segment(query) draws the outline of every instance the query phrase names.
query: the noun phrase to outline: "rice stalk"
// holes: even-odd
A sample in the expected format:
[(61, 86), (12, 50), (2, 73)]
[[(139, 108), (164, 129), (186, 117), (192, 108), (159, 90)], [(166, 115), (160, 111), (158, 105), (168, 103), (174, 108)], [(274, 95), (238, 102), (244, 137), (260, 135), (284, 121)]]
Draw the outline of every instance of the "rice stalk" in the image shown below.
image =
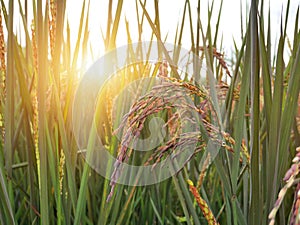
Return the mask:
[[(190, 132), (182, 133), (180, 126), (184, 121), (179, 121), (180, 116), (177, 114), (183, 114), (189, 110), (194, 110), (199, 117), (208, 133), (208, 137), (212, 139), (214, 142), (228, 151), (233, 152), (234, 139), (227, 132), (220, 132), (218, 128), (205, 119), (212, 110), (207, 106), (202, 110), (185, 102), (185, 95), (181, 95), (182, 92), (191, 96), (196, 95), (202, 98), (205, 106), (209, 100), (208, 91), (197, 87), (187, 82), (182, 81), (175, 78), (160, 76), (164, 81), (156, 85), (145, 95), (139, 98), (137, 102), (134, 102), (129, 111), (122, 119), (120, 126), (115, 130), (113, 134), (124, 131), (120, 145), (114, 171), (111, 178), (111, 191), (107, 199), (108, 202), (112, 196), (117, 181), (121, 172), (119, 169), (120, 162), (127, 162), (131, 155), (132, 149), (128, 148), (131, 143), (135, 143), (135, 139), (140, 136), (144, 127), (147, 116), (154, 115), (167, 109), (171, 113), (176, 108), (176, 113), (169, 114), (168, 119), (164, 125), (169, 131), (169, 140), (163, 145), (158, 147), (145, 163), (145, 165), (150, 165), (153, 160), (154, 163), (151, 168), (154, 168), (165, 156), (166, 158), (171, 151), (176, 156), (181, 152), (174, 152), (182, 146), (196, 145), (195, 153), (201, 151), (206, 145), (206, 143), (201, 132)], [(240, 153), (245, 155), (245, 157), (248, 163), (250, 163), (250, 157), (245, 145), (242, 145), (243, 150)], [(190, 118), (189, 120), (192, 124), (196, 124), (197, 118)], [(175, 126), (170, 126), (174, 120), (176, 121)], [(165, 75), (162, 68), (159, 74)], [(217, 136), (219, 135), (224, 138), (225, 142)], [(174, 104), (174, 99), (177, 102)]]
[[(224, 54), (221, 53), (217, 51), (215, 47), (213, 47), (212, 50), (213, 55), (219, 62), (221, 66), (225, 71), (227, 75), (231, 78), (232, 78), (232, 76), (227, 65), (226, 61), (224, 59)], [(199, 51), (205, 51), (205, 48), (202, 46), (200, 46), (198, 47)], [(222, 80), (222, 76), (221, 77), (220, 75), (219, 80)], [(206, 47), (209, 48), (209, 47), (210, 46)]]
[(37, 45), (36, 36), (36, 28), (34, 20), (32, 20), (31, 24), (30, 28), (31, 26), (31, 40), (33, 52), (33, 63), (34, 73), (37, 73), (38, 69), (38, 61), (37, 63), (38, 57)]
[[(6, 69), (6, 64), (5, 55), (6, 53), (5, 46), (4, 33), (3, 28), (2, 13), (2, 9), (0, 12), (0, 60), (1, 66), (0, 66), (2, 74), (3, 73)], [(3, 78), (1, 78), (1, 82), (3, 82)], [(0, 75), (2, 76), (4, 75)]]
[[(50, 9), (50, 13), (48, 17), (49, 36), (50, 48), (50, 52), (52, 60), (53, 62), (54, 58), (55, 45), (56, 33), (56, 26), (57, 8), (57, 0), (50, 0), (50, 6), (49, 4)], [(50, 17), (51, 14), (51, 19)]]
[(0, 109), (1, 107), (0, 119), (1, 139), (2, 140), (1, 143), (4, 143), (4, 137), (5, 133), (3, 108), (4, 106), (6, 92), (5, 89), (5, 83), (6, 63), (5, 56), (6, 52), (5, 47), (4, 33), (3, 28), (2, 14), (2, 10), (0, 10), (0, 91), (1, 89), (0, 96)]
[[(38, 169), (40, 166), (39, 145), (39, 133), (38, 118), (39, 118), (38, 113), (38, 109), (37, 88), (37, 82), (36, 75), (38, 71), (38, 56), (36, 38), (36, 33), (35, 24), (33, 20), (32, 19), (31, 28), (32, 47), (33, 51), (33, 86), (31, 94), (32, 102), (33, 115), (32, 126), (33, 141), (34, 143), (37, 166)], [(40, 170), (38, 170), (38, 178), (40, 175)]]
[(191, 180), (187, 180), (189, 187), (191, 193), (192, 193), (196, 200), (201, 210), (209, 225), (217, 225), (219, 224), (213, 214), (211, 210), (204, 199), (201, 197), (198, 191)]
[[(294, 157), (292, 166), (289, 168), (285, 175), (283, 179), (286, 183), (283, 188), (279, 191), (278, 197), (268, 217), (270, 221), (269, 220), (269, 225), (274, 225), (277, 213), (282, 203), (288, 189), (292, 187), (296, 178), (300, 171), (300, 147), (296, 148), (297, 153), (295, 157)], [(290, 220), (290, 224), (298, 224), (296, 223), (291, 223), (299, 219), (298, 216), (298, 212), (299, 206), (298, 197), (299, 184), (297, 184), (297, 187), (295, 193), (295, 197), (296, 201), (294, 203), (292, 207), (292, 216)]]
[(299, 225), (300, 223), (300, 183), (298, 183), (295, 189), (294, 194), (294, 201), (291, 212), (290, 216), (289, 223), (295, 225)]
[(62, 151), (60, 152), (59, 167), (58, 169), (59, 173), (59, 186), (60, 194), (63, 195), (63, 181), (64, 177), (65, 173), (64, 175), (65, 158), (64, 151)]
[(205, 159), (200, 172), (199, 175), (199, 176), (196, 187), (197, 190), (201, 190), (200, 189), (203, 183), (205, 176), (206, 178), (207, 171), (211, 163), (211, 158), (210, 153), (208, 153)]

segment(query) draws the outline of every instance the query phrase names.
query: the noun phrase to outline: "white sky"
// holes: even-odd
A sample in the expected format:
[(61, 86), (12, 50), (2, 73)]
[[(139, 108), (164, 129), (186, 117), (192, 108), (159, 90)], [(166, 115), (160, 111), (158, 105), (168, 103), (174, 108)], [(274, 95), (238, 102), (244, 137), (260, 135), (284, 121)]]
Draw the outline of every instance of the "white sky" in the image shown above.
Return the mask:
[[(223, 33), (223, 50), (228, 56), (233, 46), (233, 36), (239, 46), (240, 42), (241, 26), (240, 23), (240, 1), (243, 1), (243, 11), (245, 12), (246, 8), (246, 4), (250, 0), (223, 0), (223, 7), (220, 26), (219, 39)], [(108, 0), (90, 0), (89, 39), (92, 46), (95, 58), (99, 57), (104, 54), (104, 48), (102, 39), (101, 30), (106, 33), (106, 26), (108, 6)], [(161, 34), (163, 39), (168, 33), (167, 42), (174, 43), (176, 28), (177, 24), (181, 22), (185, 0), (159, 0)], [(125, 25), (125, 16), (129, 23), (132, 41), (134, 42), (138, 40), (137, 20), (135, 0), (124, 0), (122, 11), (122, 17), (120, 20), (120, 25), (117, 37), (117, 47), (127, 43), (127, 37)], [(71, 46), (75, 45), (83, 0), (67, 0), (66, 13), (70, 25), (71, 33)], [(275, 40), (275, 36), (279, 34), (280, 28), (280, 14), (283, 8), (285, 16), (285, 8), (287, 0), (267, 0), (264, 6), (268, 6), (270, 1), (273, 39)], [(292, 30), (294, 26), (296, 11), (300, 4), (300, 0), (291, 0), (291, 5), (290, 9), (288, 33), (289, 38), (292, 38)], [(205, 29), (207, 22), (207, 12), (208, 2), (212, 3), (212, 0), (201, 0), (201, 8), (200, 17)], [(183, 47), (190, 48), (189, 21), (187, 17), (185, 24), (185, 28), (183, 38)], [(190, 0), (193, 20), (193, 26), (196, 27), (197, 15), (197, 0)], [(143, 37), (145, 41), (149, 41), (151, 36), (151, 30), (146, 19), (144, 22), (145, 26), (143, 32)], [(15, 19), (16, 31), (21, 27), (18, 5), (19, 2), (15, 1)], [(215, 0), (212, 28), (214, 27), (217, 19), (217, 14), (221, 0)], [(147, 1), (146, 7), (154, 21), (154, 1)], [(113, 13), (115, 13), (117, 0), (113, 6)], [(139, 8), (140, 16), (143, 9)], [(29, 10), (33, 9), (29, 5)], [(6, 5), (9, 0), (6, 0)]]
[[(229, 55), (233, 46), (233, 36), (239, 45), (241, 44), (240, 3), (242, 1), (244, 14), (246, 15), (247, 2), (251, 2), (249, 0), (223, 0), (223, 7), (220, 24), (219, 39), (223, 33), (223, 50)], [(100, 56), (104, 53), (104, 49), (102, 40), (101, 31), (106, 32), (106, 25), (108, 4), (108, 0), (91, 0), (90, 7), (90, 38), (95, 56)], [(184, 8), (185, 0), (159, 0), (161, 32), (162, 38), (168, 35), (167, 42), (174, 43), (177, 24), (181, 22)], [(124, 0), (121, 19), (117, 37), (117, 47), (127, 43), (127, 38), (125, 24), (125, 16), (129, 23), (132, 41), (138, 41), (137, 19), (135, 3), (135, 0)], [(285, 14), (287, 0), (270, 0), (272, 30), (273, 40), (279, 34), (280, 28), (280, 15), (283, 8)], [(71, 30), (77, 32), (82, 1), (78, 1), (77, 7), (74, 7), (74, 1), (67, 1), (67, 13), (71, 26)], [(300, 4), (300, 0), (291, 0), (291, 4), (289, 16), (288, 36), (292, 39), (295, 17), (297, 8)], [(201, 0), (200, 17), (204, 27), (206, 27), (207, 21), (207, 15), (208, 1), (210, 5), (212, 0)], [(183, 47), (190, 48), (190, 41), (189, 20), (187, 19), (185, 23), (185, 31), (183, 35)], [(190, 0), (193, 19), (193, 26), (196, 27), (197, 15), (197, 0)], [(217, 13), (222, 0), (215, 0), (214, 6), (213, 21), (212, 27), (215, 27), (217, 20)], [(144, 24), (146, 25), (143, 31), (143, 37), (145, 41), (150, 40), (151, 34), (151, 30), (145, 18)], [(148, 1), (146, 7), (154, 22), (154, 1)], [(269, 1), (265, 1), (265, 6), (269, 6)], [(116, 10), (116, 3), (113, 8), (113, 14)], [(140, 16), (143, 9), (139, 8)], [(74, 34), (74, 40), (78, 36)]]

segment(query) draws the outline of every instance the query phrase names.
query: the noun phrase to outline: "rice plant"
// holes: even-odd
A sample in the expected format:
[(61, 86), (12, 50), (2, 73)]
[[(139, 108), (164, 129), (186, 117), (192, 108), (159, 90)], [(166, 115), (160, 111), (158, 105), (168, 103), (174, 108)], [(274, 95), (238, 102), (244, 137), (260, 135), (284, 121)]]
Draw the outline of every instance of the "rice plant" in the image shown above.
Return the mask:
[[(232, 41), (235, 48), (229, 56), (224, 51), (220, 25), (223, 0), (219, 6), (213, 1), (209, 1), (206, 18), (200, 12), (201, 1), (179, 1), (182, 9), (171, 51), (161, 29), (161, 5), (159, 1), (135, 0), (132, 11), (137, 17), (137, 29), (133, 29), (123, 14), (125, 1), (107, 0), (102, 5), (107, 8), (106, 30), (98, 40), (105, 46), (105, 53), (111, 62), (106, 64), (108, 72), (116, 68), (110, 79), (101, 81), (101, 92), (95, 93), (87, 88), (83, 93), (79, 92), (86, 74), (84, 58), (94, 56), (89, 34), (90, 2), (83, 0), (79, 17), (77, 39), (73, 47), (71, 42), (72, 31), (66, 14), (67, 0), (23, 1), (1, 0), (0, 21), (0, 178), (0, 224), (226, 224), (300, 224), (299, 198), (300, 94), (300, 49), (299, 4), (294, 21), (290, 17), (290, 0), (286, 2), (286, 10), (282, 12), (278, 41), (272, 35), (270, 6), (263, 0), (252, 0), (246, 13), (241, 14), (241, 33)], [(129, 176), (130, 185), (120, 182), (125, 175), (122, 164), (146, 167), (152, 172), (165, 167), (164, 162), (169, 162), (170, 176), (150, 185), (136, 185), (149, 178), (141, 176)], [(103, 145), (103, 149), (116, 159), (116, 164), (106, 161), (108, 176), (102, 176), (88, 161), (104, 164), (104, 159), (94, 158), (91, 152), (97, 148), (97, 136)], [(127, 48), (123, 58), (124, 62), (137, 62), (118, 69), (117, 36), (127, 37)], [(184, 61), (181, 57), (183, 39), (189, 39), (189, 47), (186, 52), (192, 57)], [(135, 151), (137, 147), (144, 149), (159, 141), (158, 145), (148, 151)], [(17, 30), (14, 14), (20, 14), (21, 22)], [(178, 157), (191, 147), (193, 151), (185, 158)], [(81, 113), (81, 105), (75, 102), (79, 97), (86, 107)], [(157, 54), (157, 61), (150, 60), (153, 49)], [(154, 129), (158, 125), (164, 129), (160, 133)], [(134, 44), (131, 37), (138, 37), (139, 42)], [(84, 122), (82, 126), (76, 126), (77, 119)], [(154, 133), (159, 134), (157, 139), (149, 138)], [(125, 25), (125, 33), (120, 29), (121, 23)], [(293, 26), (293, 32), (288, 32), (288, 26)], [(192, 3), (197, 3), (197, 8), (192, 8)], [(151, 34), (145, 37), (147, 28)], [(235, 41), (241, 37), (240, 45)]]

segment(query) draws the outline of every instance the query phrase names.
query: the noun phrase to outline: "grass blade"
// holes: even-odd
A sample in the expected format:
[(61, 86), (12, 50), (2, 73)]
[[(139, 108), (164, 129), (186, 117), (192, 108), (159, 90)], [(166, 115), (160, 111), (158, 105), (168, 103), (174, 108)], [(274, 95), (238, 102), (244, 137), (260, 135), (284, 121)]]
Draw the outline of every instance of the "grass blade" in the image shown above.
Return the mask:
[(252, 197), (250, 205), (250, 211), (249, 220), (250, 224), (261, 224), (261, 214), (260, 209), (262, 208), (260, 202), (261, 202), (260, 175), (259, 169), (260, 165), (260, 159), (259, 155), (260, 149), (260, 137), (259, 133), (260, 115), (259, 109), (260, 105), (259, 88), (260, 90), (259, 77), (259, 66), (258, 33), (257, 10), (257, 0), (251, 0), (250, 25), (250, 36), (251, 44), (250, 42), (251, 52), (251, 56), (250, 60), (251, 68), (251, 113), (250, 112), (251, 118), (250, 142), (251, 162), (251, 175), (252, 193)]

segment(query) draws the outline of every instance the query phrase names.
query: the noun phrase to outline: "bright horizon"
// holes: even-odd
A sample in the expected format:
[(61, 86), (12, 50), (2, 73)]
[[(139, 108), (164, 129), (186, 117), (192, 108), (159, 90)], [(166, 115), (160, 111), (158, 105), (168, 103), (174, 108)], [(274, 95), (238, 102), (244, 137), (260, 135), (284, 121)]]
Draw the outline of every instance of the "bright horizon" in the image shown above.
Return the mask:
[[(242, 8), (243, 10), (243, 20), (245, 20), (246, 8), (250, 5), (249, 0), (245, 1), (237, 0), (223, 0), (223, 4), (218, 36), (218, 44), (223, 36), (223, 44), (222, 49), (217, 50), (225, 53), (225, 58), (229, 58), (234, 46), (233, 37), (239, 47), (241, 44), (241, 9), (240, 2), (243, 2)], [(98, 58), (105, 54), (104, 44), (101, 31), (101, 29), (105, 35), (106, 29), (108, 6), (108, 0), (90, 0), (89, 15), (89, 36), (88, 51), (92, 48), (94, 59), (92, 59), (91, 52), (87, 52), (89, 56), (86, 60), (87, 68)], [(175, 38), (177, 24), (180, 28), (185, 1), (181, 0), (170, 1), (164, 0), (159, 1), (161, 35), (163, 40), (167, 37), (166, 41), (173, 44)], [(121, 46), (127, 44), (127, 38), (125, 21), (128, 21), (131, 32), (131, 38), (133, 42), (138, 42), (138, 34), (136, 8), (135, 1), (124, 1), (117, 35), (116, 46)], [(68, 18), (71, 34), (71, 47), (73, 51), (77, 38), (78, 28), (83, 0), (78, 0), (76, 6), (74, 6), (74, 1), (66, 1), (66, 18)], [(281, 14), (283, 11), (283, 18), (285, 18), (286, 7), (285, 0), (275, 0), (270, 4), (271, 16), (272, 45), (274, 45), (280, 32), (280, 26)], [(18, 2), (14, 2), (14, 20), (15, 32), (20, 36), (21, 44), (25, 46), (25, 36), (19, 11)], [(287, 32), (289, 40), (293, 40), (293, 35), (292, 30), (294, 25), (296, 13), (300, 3), (296, 0), (291, 0), (290, 4), (289, 19)], [(211, 6), (211, 0), (205, 1), (201, 0), (200, 16), (203, 27), (206, 29), (207, 21), (207, 14), (208, 2)], [(188, 50), (190, 47), (190, 27), (186, 20), (184, 27), (184, 32), (182, 42), (182, 46)], [(144, 19), (143, 36), (142, 34), (143, 41), (149, 41), (151, 36), (151, 29), (146, 19)], [(214, 0), (213, 24), (211, 25), (214, 33), (217, 18), (217, 13), (222, 0)], [(146, 7), (150, 15), (152, 20), (154, 20), (154, 6), (153, 2), (147, 2)], [(190, 1), (193, 18), (197, 17), (197, 0)], [(30, 24), (33, 17), (32, 12), (32, 2), (29, 1), (28, 12), (28, 20)], [(265, 11), (269, 5), (269, 0), (265, 4)], [(116, 3), (114, 0), (113, 14), (116, 8)], [(194, 31), (197, 25), (193, 19), (193, 23)], [(142, 13), (142, 8), (139, 7), (140, 18)], [(8, 0), (4, 1), (8, 9)], [(246, 21), (244, 21), (243, 28), (245, 33), (245, 25)], [(66, 32), (66, 23), (64, 27), (64, 32)], [(8, 35), (5, 33), (5, 40)], [(44, 5), (47, 1), (43, 0)], [(286, 55), (288, 51), (286, 47)]]

